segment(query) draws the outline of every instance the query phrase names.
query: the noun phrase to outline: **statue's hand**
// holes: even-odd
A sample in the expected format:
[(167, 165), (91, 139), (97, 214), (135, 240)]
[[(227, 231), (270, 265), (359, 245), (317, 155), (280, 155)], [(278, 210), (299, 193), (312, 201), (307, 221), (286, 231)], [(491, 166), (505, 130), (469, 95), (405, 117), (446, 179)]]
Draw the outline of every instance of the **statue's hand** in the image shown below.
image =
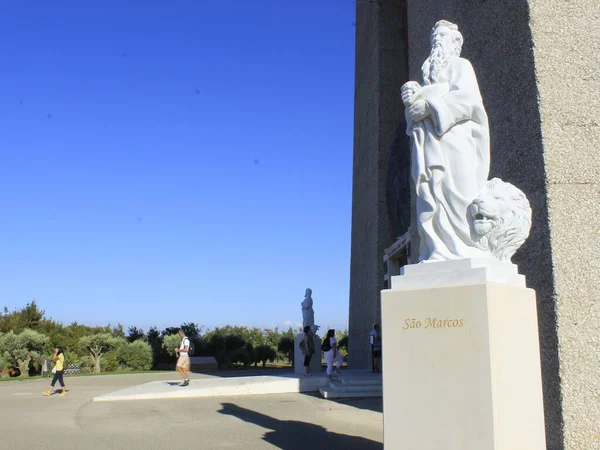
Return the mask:
[(407, 114), (408, 118), (414, 122), (418, 122), (423, 120), (432, 114), (427, 104), (424, 100), (418, 100), (409, 106), (407, 110)]
[(409, 81), (402, 86), (401, 90), (401, 94), (402, 100), (405, 106), (409, 106), (412, 102), (414, 96), (421, 88), (420, 84), (413, 81)]

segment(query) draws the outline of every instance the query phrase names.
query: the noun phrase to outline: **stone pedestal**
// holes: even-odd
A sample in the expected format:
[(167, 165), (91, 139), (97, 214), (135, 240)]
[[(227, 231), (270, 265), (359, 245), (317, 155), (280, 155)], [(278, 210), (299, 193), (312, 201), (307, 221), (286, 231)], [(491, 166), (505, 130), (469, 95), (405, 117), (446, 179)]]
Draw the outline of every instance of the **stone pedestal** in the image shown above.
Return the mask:
[(545, 450), (545, 440), (540, 361), (535, 291), (525, 288), (524, 279), (513, 264), (482, 260), (461, 260), (406, 266), (403, 275), (392, 278), (392, 289), (382, 291), (382, 313), (384, 374), (384, 445), (387, 450)]
[[(304, 373), (304, 354), (301, 350), (299, 346), (300, 342), (304, 339), (304, 333), (300, 333), (295, 339), (294, 366), (294, 373), (299, 374)], [(321, 358), (322, 358), (320, 339), (318, 335), (314, 336), (315, 354), (311, 357), (310, 370), (313, 373), (318, 373), (322, 372)]]

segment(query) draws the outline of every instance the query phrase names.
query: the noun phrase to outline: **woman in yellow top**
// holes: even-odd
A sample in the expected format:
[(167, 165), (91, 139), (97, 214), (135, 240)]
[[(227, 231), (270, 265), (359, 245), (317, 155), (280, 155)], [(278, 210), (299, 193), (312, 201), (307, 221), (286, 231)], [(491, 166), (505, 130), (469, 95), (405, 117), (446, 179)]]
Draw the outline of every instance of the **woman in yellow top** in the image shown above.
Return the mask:
[(66, 396), (67, 392), (64, 382), (63, 378), (64, 372), (64, 366), (65, 358), (63, 350), (61, 347), (56, 347), (54, 353), (53, 358), (55, 362), (55, 371), (53, 379), (51, 383), (50, 389), (44, 392), (44, 395), (48, 396), (52, 394), (54, 386), (57, 381), (60, 383), (62, 389), (60, 396)]

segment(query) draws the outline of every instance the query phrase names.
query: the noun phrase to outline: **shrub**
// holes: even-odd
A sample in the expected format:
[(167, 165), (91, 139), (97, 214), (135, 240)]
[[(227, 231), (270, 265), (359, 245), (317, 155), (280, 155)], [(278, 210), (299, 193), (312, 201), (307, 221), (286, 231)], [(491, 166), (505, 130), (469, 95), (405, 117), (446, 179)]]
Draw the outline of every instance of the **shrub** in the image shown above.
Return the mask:
[(141, 340), (138, 340), (121, 347), (116, 351), (116, 357), (120, 365), (131, 370), (149, 370), (152, 366), (153, 356), (152, 349), (149, 344)]
[(179, 348), (181, 344), (181, 338), (176, 334), (171, 335), (167, 335), (163, 337), (163, 341), (162, 346), (163, 349), (167, 355), (175, 355), (174, 349)]
[(77, 363), (80, 368), (83, 372), (89, 373), (94, 371), (95, 369), (95, 361), (93, 357), (88, 355), (85, 356), (81, 357), (80, 357)]
[(0, 350), (0, 378), (6, 378), (10, 376), (10, 365), (7, 358), (3, 357), (2, 350)]
[(266, 361), (274, 362), (277, 356), (276, 350), (272, 347), (268, 345), (260, 345), (255, 349), (256, 353), (256, 357), (255, 362), (261, 362), (263, 369), (266, 365)]
[(113, 372), (118, 371), (122, 369), (117, 358), (116, 349), (111, 351), (107, 352), (104, 356), (101, 361), (101, 372)]

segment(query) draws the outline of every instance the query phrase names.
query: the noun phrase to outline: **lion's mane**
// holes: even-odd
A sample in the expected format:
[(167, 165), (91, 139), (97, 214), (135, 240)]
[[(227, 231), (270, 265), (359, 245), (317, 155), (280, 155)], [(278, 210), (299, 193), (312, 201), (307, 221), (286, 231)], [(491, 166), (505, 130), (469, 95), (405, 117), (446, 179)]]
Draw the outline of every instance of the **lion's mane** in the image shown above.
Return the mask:
[[(488, 251), (496, 258), (502, 260), (510, 260), (519, 247), (523, 244), (529, 235), (532, 221), (532, 212), (528, 199), (522, 191), (513, 185), (498, 178), (495, 178), (486, 182), (485, 188), (472, 203), (470, 207), (472, 225), (475, 220), (475, 215), (484, 209), (491, 214), (490, 220), (494, 221), (491, 228), (484, 234), (478, 233), (473, 225), (471, 228), (471, 235), (476, 246), (484, 251)], [(485, 209), (483, 206), (485, 201)]]

